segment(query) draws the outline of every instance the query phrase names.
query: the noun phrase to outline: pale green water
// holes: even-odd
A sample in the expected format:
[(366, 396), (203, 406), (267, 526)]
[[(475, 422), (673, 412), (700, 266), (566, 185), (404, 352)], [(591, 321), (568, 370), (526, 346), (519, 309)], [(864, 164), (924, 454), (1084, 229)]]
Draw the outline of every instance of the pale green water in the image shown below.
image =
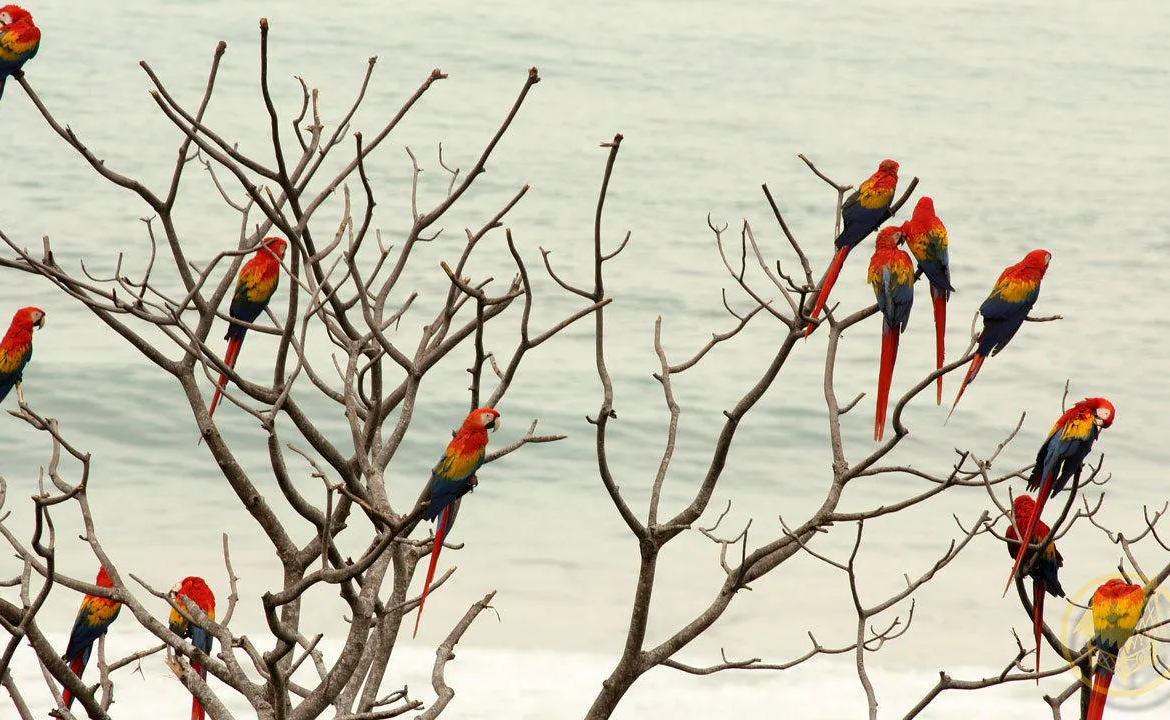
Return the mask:
[[(535, 64), (543, 77), (478, 185), (446, 226), (451, 235), (491, 213), (525, 182), (534, 188), (508, 219), (525, 256), (535, 264), (542, 244), (565, 274), (582, 271), (604, 155), (597, 142), (626, 135), (607, 209), (606, 231), (615, 243), (630, 228), (635, 240), (611, 269), (610, 358), (617, 394), (611, 454), (626, 493), (640, 509), (659, 456), (665, 420), (650, 341), (654, 315), (663, 314), (668, 351), (680, 359), (729, 323), (718, 298), (726, 280), (704, 221), (751, 222), (769, 254), (790, 261), (758, 186), (766, 180), (818, 268), (829, 260), (833, 194), (794, 158), (803, 151), (841, 182), (858, 183), (885, 156), (900, 160), (905, 180), (917, 174), (950, 230), (955, 285), (949, 349), (958, 353), (968, 320), (1001, 269), (1038, 245), (1055, 254), (1037, 311), (1064, 314), (1064, 323), (1026, 326), (1003, 356), (990, 360), (947, 427), (944, 412), (921, 402), (907, 416), (913, 432), (897, 458), (923, 468), (947, 464), (956, 445), (986, 453), (1026, 410), (1029, 420), (999, 466), (1026, 465), (1057, 414), (1066, 377), (1073, 396), (1106, 395), (1118, 406), (1119, 419), (1100, 444), (1115, 476), (1102, 517), (1129, 534), (1141, 528), (1141, 504), (1161, 507), (1166, 343), (1156, 316), (1166, 296), (1156, 265), (1170, 243), (1160, 215), (1168, 166), (1166, 6), (1152, 2), (1088, 6), (979, 2), (948, 9), (932, 3), (783, 4), (605, 3), (569, 8), (507, 2), (429, 6), (137, 2), (115, 10), (87, 5), (31, 7), (47, 38), (28, 75), (46, 102), (113, 167), (159, 185), (169, 172), (178, 135), (155, 108), (137, 60), (146, 58), (180, 98), (194, 102), (217, 39), (230, 43), (210, 121), (246, 148), (262, 148), (266, 123), (256, 90), (256, 18), (272, 20), (273, 78), (286, 117), (295, 110), (297, 73), (320, 88), (328, 119), (348, 102), (370, 54), (381, 58), (369, 101), (354, 126), (371, 131), (436, 66), (449, 74), (371, 164), (384, 232), (392, 239), (406, 215), (407, 144), (427, 166), (431, 201), (444, 190), (433, 150), (440, 139), (450, 162), (468, 168)], [(590, 427), (582, 420), (600, 401), (585, 328), (543, 349), (502, 406), (506, 426), (493, 442), (513, 440), (535, 416), (544, 430), (571, 434), (561, 445), (532, 448), (489, 468), (455, 532), (467, 549), (443, 557), (460, 568), (455, 581), (430, 601), (418, 647), (430, 648), (467, 604), (495, 588), (502, 621), (477, 625), (467, 644), (503, 652), (513, 683), (567, 689), (518, 701), (532, 717), (578, 717), (620, 645), (637, 556), (595, 477)], [(161, 372), (139, 366), (118, 339), (43, 283), (6, 272), (0, 285), (0, 316), (33, 301), (50, 315), (25, 382), (29, 399), (97, 458), (91, 497), (108, 550), (150, 580), (167, 587), (179, 568), (222, 580), (219, 535), (228, 531), (243, 582), (240, 628), (259, 624), (257, 596), (273, 575), (267, 549), (199, 447), (178, 391)], [(27, 246), (52, 235), (60, 263), (109, 272), (117, 252), (142, 253), (145, 206), (105, 185), (52, 135), (15, 84), (0, 107), (0, 227)], [(819, 503), (828, 475), (819, 357), (823, 338), (802, 345), (777, 385), (747, 419), (712, 509), (734, 499), (730, 523), (754, 517), (757, 540)], [(884, 708), (896, 711), (925, 691), (938, 667), (974, 666), (969, 675), (994, 673), (1015, 649), (1009, 627), (1026, 627), (1016, 603), (998, 598), (1007, 556), (987, 538), (922, 593), (911, 633), (875, 658)], [(702, 665), (720, 649), (779, 661), (803, 652), (807, 627), (828, 645), (848, 641), (835, 613), (848, 611), (843, 578), (803, 558), (755, 585), (685, 658)], [(721, 416), (764, 366), (780, 330), (763, 322), (675, 383), (685, 416), (666, 503), (678, 508), (700, 475)], [(933, 502), (911, 517), (872, 525), (863, 589), (877, 598), (930, 565), (956, 531), (952, 511), (969, 522), (988, 504), (980, 490)], [(462, 358), (436, 375), (399, 459), (393, 492), (412, 499), (464, 405)], [(720, 579), (714, 548), (689, 537), (664, 557), (650, 635), (658, 638), (701, 610)], [(725, 692), (749, 702), (747, 687), (791, 688), (801, 677), (650, 678), (632, 694), (640, 717), (677, 717), (659, 698), (702, 687), (687, 705), (700, 718), (732, 713)], [(235, 240), (236, 216), (218, 205), (204, 173), (195, 171), (181, 219), (187, 251), (206, 259)], [(43, 438), (10, 419), (0, 434), (0, 467), (20, 516), (47, 450)], [(1063, 541), (1066, 587), (1077, 588), (1116, 566), (1118, 551), (1099, 534), (1081, 526)], [(872, 321), (850, 333), (837, 371), (840, 396), (873, 390), (878, 326)], [(924, 294), (901, 353), (895, 388), (930, 368), (932, 335)], [(844, 505), (858, 509), (900, 498), (918, 486), (901, 479), (853, 487)], [(833, 297), (851, 307), (870, 302), (862, 252), (847, 265)], [(850, 458), (868, 453), (872, 405), (865, 400), (847, 424)], [(809, 716), (856, 717), (859, 692), (846, 667), (832, 707)], [(548, 654), (599, 652), (578, 672), (549, 676)], [(44, 616), (71, 622), (77, 599), (56, 591)], [(225, 406), (220, 422), (243, 442), (254, 429), (243, 415)], [(252, 337), (241, 364), (259, 371), (271, 345)], [(569, 307), (546, 282), (544, 323)], [(1034, 687), (1015, 693), (1019, 713), (1043, 710)], [(453, 249), (436, 244), (418, 265), (431, 269)], [(425, 292), (446, 282), (429, 269), (415, 280)], [(848, 530), (820, 544), (827, 553), (844, 551)], [(89, 574), (92, 562), (75, 555), (65, 568)], [(1165, 561), (1164, 554), (1141, 555), (1148, 571)], [(263, 456), (244, 454), (259, 471)]]

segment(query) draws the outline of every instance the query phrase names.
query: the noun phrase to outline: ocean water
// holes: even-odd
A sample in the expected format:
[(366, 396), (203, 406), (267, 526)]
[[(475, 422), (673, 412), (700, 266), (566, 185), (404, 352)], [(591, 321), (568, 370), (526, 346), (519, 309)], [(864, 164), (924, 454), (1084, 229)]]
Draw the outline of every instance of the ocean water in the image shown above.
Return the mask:
[[(1164, 506), (1162, 418), (1168, 345), (1157, 315), (1166, 293), (1157, 269), (1170, 235), (1156, 220), (1170, 163), (1170, 54), (1162, 35), (1170, 10), (1154, 1), (1072, 7), (1058, 2), (888, 3), (602, 2), (550, 7), (516, 2), (310, 5), (305, 3), (135, 2), (116, 8), (62, 2), (30, 7), (46, 37), (27, 74), (46, 104), (111, 167), (158, 187), (168, 179), (180, 137), (156, 108), (138, 60), (146, 60), (184, 103), (197, 101), (216, 41), (229, 42), (208, 123), (266, 160), (267, 119), (258, 92), (258, 16), (271, 19), (271, 82), (284, 118), (299, 107), (298, 75), (319, 89), (327, 124), (347, 108), (369, 56), (378, 55), (376, 78), (353, 127), (371, 135), (435, 66), (447, 73), (369, 163), (383, 236), (393, 243), (409, 220), (409, 146), (425, 168), (419, 204), (435, 203), (447, 187), (435, 153), (441, 140), (448, 165), (469, 168), (535, 65), (542, 77), (480, 180), (422, 254), (410, 280), (425, 308), (447, 285), (436, 265), (458, 251), (463, 226), (477, 227), (527, 182), (532, 189), (507, 220), (536, 277), (543, 246), (560, 273), (576, 279), (588, 272), (593, 211), (605, 156), (598, 143), (625, 135), (603, 223), (607, 241), (633, 240), (609, 269), (608, 354), (618, 416), (608, 445), (623, 491), (642, 515), (667, 425), (651, 339), (656, 316), (672, 360), (686, 357), (734, 320), (721, 308), (721, 287), (743, 309), (706, 224), (750, 222), (768, 257), (796, 268), (759, 187), (766, 181), (818, 270), (830, 259), (835, 195), (795, 158), (802, 152), (840, 182), (858, 183), (886, 156), (901, 161), (903, 184), (916, 175), (949, 228), (954, 283), (948, 352), (961, 352), (970, 319), (1001, 269), (1037, 246), (1055, 255), (1036, 310), (1065, 320), (1026, 326), (1004, 353), (988, 362), (951, 420), (924, 395), (906, 412), (911, 433), (891, 460), (925, 469), (947, 468), (958, 446), (986, 456), (1027, 412), (1020, 434), (995, 467), (1026, 466), (1060, 410), (1066, 380), (1071, 398), (1104, 394), (1118, 407), (1118, 420), (1098, 444), (1112, 475), (1099, 519), (1132, 537), (1143, 529), (1142, 508)], [(528, 448), (486, 468), (451, 538), (467, 545), (442, 557), (459, 571), (431, 600), (417, 641), (404, 640), (386, 687), (407, 683), (425, 700), (433, 648), (467, 606), (495, 588), (498, 614), (480, 618), (451, 667), (455, 717), (580, 717), (619, 654), (637, 565), (636, 547), (597, 481), (588, 415), (601, 403), (588, 328), (582, 325), (537, 350), (500, 407), (505, 423), (492, 444), (514, 441), (535, 417), (541, 431), (567, 433), (563, 443)], [(258, 597), (278, 576), (268, 547), (200, 447), (179, 388), (48, 283), (7, 271), (0, 273), (0, 317), (34, 302), (49, 313), (24, 384), (27, 399), (95, 457), (89, 494), (103, 545), (118, 562), (161, 588), (192, 572), (227, 590), (219, 539), (228, 533), (242, 590), (236, 629), (262, 629)], [(19, 86), (9, 83), (0, 110), (0, 228), (28, 248), (51, 236), (59, 263), (99, 274), (143, 271), (148, 207), (100, 180), (41, 120)], [(777, 383), (745, 420), (705, 524), (731, 502), (726, 528), (752, 521), (752, 538), (762, 543), (821, 504), (830, 476), (822, 382), (824, 337), (800, 344)], [(884, 715), (899, 716), (947, 670), (959, 678), (995, 674), (1010, 658), (1028, 623), (1016, 602), (998, 597), (1007, 566), (1002, 546), (985, 536), (920, 592), (910, 632), (869, 659)], [(846, 644), (854, 633), (847, 585), (839, 572), (801, 556), (754, 584), (680, 660), (702, 665), (728, 654), (780, 663), (804, 652), (810, 630), (826, 645)], [(823, 658), (797, 671), (690, 677), (660, 669), (638, 682), (620, 713), (624, 718), (722, 717), (775, 707), (794, 717), (858, 717), (865, 703), (849, 662)], [(722, 415), (765, 368), (782, 329), (762, 318), (674, 382), (684, 415), (662, 512), (683, 507), (703, 473)], [(866, 528), (861, 589), (869, 603), (880, 601), (929, 567), (990, 503), (982, 489), (956, 491)], [(392, 498), (413, 499), (466, 403), (465, 357), (437, 367), (389, 479)], [(662, 555), (649, 641), (664, 637), (704, 608), (721, 582), (716, 546), (687, 534)], [(205, 171), (191, 167), (177, 217), (187, 252), (200, 263), (236, 242), (240, 219), (220, 202)], [(27, 538), (38, 472), (49, 456), (45, 438), (9, 417), (0, 430), (0, 474), (8, 481), (8, 525)], [(1064, 680), (947, 697), (923, 716), (1035, 717)], [(1066, 589), (1093, 589), (1122, 555), (1101, 532), (1081, 523), (1061, 542)], [(879, 328), (872, 320), (846, 333), (836, 371), (840, 398), (873, 392)], [(161, 663), (149, 660), (117, 690), (125, 711), (183, 699)], [(895, 392), (933, 367), (931, 318), (920, 306), (902, 343)], [(852, 484), (842, 504), (847, 511), (893, 502), (924, 487), (911, 477), (891, 477)], [(265, 461), (250, 418), (227, 405), (216, 417), (260, 478)], [(79, 521), (67, 511), (56, 515), (64, 570), (88, 576), (94, 563), (77, 539)], [(833, 292), (846, 309), (871, 302), (859, 250)], [(38, 621), (63, 642), (79, 598), (58, 587)], [(869, 397), (844, 421), (848, 458), (871, 451)], [(540, 278), (537, 328), (580, 305)], [(508, 278), (501, 233), (486, 238), (471, 271)], [(240, 368), (261, 374), (273, 344), (250, 336)], [(854, 530), (841, 525), (817, 547), (837, 559), (847, 553)], [(1139, 546), (1137, 557), (1151, 574), (1170, 559), (1156, 547)], [(110, 644), (129, 651), (141, 639), (122, 619)], [(421, 309), (404, 319), (403, 338), (412, 339), (428, 316)], [(16, 674), (35, 684), (40, 673), (25, 654)], [(321, 422), (332, 433), (341, 425), (322, 403)], [(20, 571), (10, 555), (0, 561), (0, 577)], [(333, 231), (335, 215), (321, 215), (317, 234)], [(31, 697), (38, 712), (49, 700), (43, 686)], [(331, 612), (322, 612), (321, 629), (341, 626)], [(1129, 709), (1153, 716), (1160, 710), (1134, 701)], [(1050, 602), (1050, 620), (1069, 608)]]

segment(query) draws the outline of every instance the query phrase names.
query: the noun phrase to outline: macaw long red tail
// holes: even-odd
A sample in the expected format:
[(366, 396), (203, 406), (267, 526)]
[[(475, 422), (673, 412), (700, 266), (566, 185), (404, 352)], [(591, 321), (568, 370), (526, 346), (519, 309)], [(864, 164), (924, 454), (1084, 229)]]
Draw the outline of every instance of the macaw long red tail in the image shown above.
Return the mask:
[[(224, 359), (226, 365), (230, 368), (234, 369), (242, 343), (242, 337), (233, 337), (229, 341), (227, 350)], [(213, 415), (222, 395), (222, 391), (226, 384), (227, 380), (227, 375), (221, 375), (214, 394), (212, 402), (209, 408), (209, 416)]]
[(1043, 580), (1039, 578), (1034, 578), (1033, 585), (1033, 629), (1036, 648), (1036, 671), (1037, 675), (1036, 682), (1038, 686), (1039, 681), (1041, 644), (1042, 636), (1043, 614), (1043, 606), (1045, 594), (1045, 585)]
[(1021, 528), (1022, 532), (1020, 537), (1021, 543), (1007, 582), (1003, 595), (1006, 596), (1007, 591), (1016, 575), (1016, 573), (1023, 558), (1027, 552), (1037, 525), (1040, 519), (1042, 511), (1047, 499), (1051, 484), (1051, 476), (1047, 476), (1042, 484), (1038, 493), (1035, 509), (1026, 528)]
[[(944, 364), (945, 352), (946, 298), (944, 294), (940, 293), (936, 294), (932, 286), (931, 291), (932, 296), (936, 334), (936, 369), (941, 370)], [(940, 375), (937, 379), (937, 399), (936, 404), (941, 406), (943, 379)]]
[(1098, 668), (1094, 676), (1092, 692), (1088, 710), (1085, 720), (1102, 720), (1104, 708), (1108, 695), (1108, 690), (1112, 677), (1113, 673), (1102, 668)]
[[(200, 702), (194, 696), (192, 700), (191, 720), (204, 720), (205, 714), (204, 710)], [(192, 663), (192, 668), (206, 681), (206, 671), (199, 663)]]
[[(85, 663), (83, 658), (84, 653), (77, 656), (70, 665), (72, 672), (80, 679), (85, 667)], [(71, 707), (74, 697), (68, 689), (64, 689), (62, 694), (64, 703), (67, 709)]]
[[(849, 252), (849, 247), (844, 247), (837, 250), (822, 283), (809, 317), (815, 320), (827, 301), (830, 292), (840, 272), (844, 262)], [(806, 327), (805, 336), (807, 338), (815, 326), (811, 323)]]
[(435, 573), (437, 562), (450, 519), (451, 507), (447, 506), (443, 511), (437, 524), (428, 569), (419, 603), (418, 612), (412, 637), (416, 637), (424, 604)]
[(984, 361), (985, 357), (977, 353), (974, 357), (957, 394), (948, 417), (953, 413), (967, 385), (975, 379)]
[(881, 441), (884, 434), (884, 430), (889, 393), (894, 365), (896, 361), (900, 332), (895, 328), (883, 332), (879, 371), (874, 434), (875, 441)]

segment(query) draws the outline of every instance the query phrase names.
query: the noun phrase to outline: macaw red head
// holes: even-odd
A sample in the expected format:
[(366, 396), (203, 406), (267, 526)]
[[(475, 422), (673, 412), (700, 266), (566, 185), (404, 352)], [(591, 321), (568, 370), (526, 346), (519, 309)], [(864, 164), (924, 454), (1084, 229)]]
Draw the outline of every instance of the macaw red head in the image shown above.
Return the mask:
[(96, 585), (100, 587), (109, 588), (113, 587), (111, 580), (104, 566), (101, 566), (96, 578)]
[(274, 236), (266, 238), (263, 242), (262, 247), (266, 248), (275, 255), (277, 259), (282, 259), (287, 245), (286, 240)]
[(174, 598), (186, 597), (193, 601), (209, 618), (214, 619), (215, 601), (214, 595), (204, 580), (196, 576), (188, 576), (178, 583), (171, 589), (169, 594)]
[(1031, 496), (1024, 494), (1020, 494), (1013, 499), (1013, 517), (1016, 525), (1026, 527), (1035, 512), (1036, 502)]
[(1028, 253), (1023, 260), (1023, 265), (1029, 269), (1037, 271), (1042, 276), (1046, 270), (1051, 260), (1051, 253), (1042, 249), (1037, 249)]
[(894, 250), (899, 243), (903, 241), (903, 231), (902, 226), (888, 226), (881, 229), (878, 234), (875, 243), (877, 251), (888, 250)]
[(481, 431), (490, 430), (495, 431), (500, 426), (499, 416), (499, 412), (492, 408), (488, 407), (481, 407), (474, 410), (468, 415), (463, 424), (463, 430)]
[(19, 6), (10, 4), (0, 7), (0, 27), (23, 22), (32, 22), (32, 16), (28, 11)]
[(12, 321), (12, 325), (30, 331), (34, 327), (39, 328), (43, 328), (45, 321), (45, 312), (39, 308), (30, 306), (20, 309), (15, 313)]
[(1098, 397), (1082, 399), (1077, 405), (1088, 408), (1092, 410), (1094, 423), (1100, 427), (1105, 428), (1110, 427), (1114, 420), (1116, 413), (1114, 405), (1108, 399)]
[(880, 172), (893, 175), (896, 177), (900, 165), (895, 161), (891, 159), (884, 159), (879, 165), (878, 171)]
[(923, 196), (918, 201), (913, 212), (913, 220), (917, 223), (922, 223), (930, 220), (935, 217), (935, 211), (932, 198), (928, 196)]
[(1093, 596), (1091, 604), (1095, 605), (1101, 602), (1115, 601), (1129, 595), (1131, 600), (1138, 601), (1144, 600), (1144, 593), (1142, 587), (1136, 584), (1131, 585), (1121, 578), (1112, 578), (1097, 588)]
[[(1029, 526), (1033, 521), (1036, 511), (1036, 502), (1031, 496), (1024, 494), (1014, 497), (1012, 512), (1013, 524), (1008, 526), (1005, 536), (1010, 541), (1018, 541), (1020, 535), (1026, 534)], [(1046, 540), (1051, 530), (1049, 526), (1037, 518), (1033, 527), (1032, 542)]]

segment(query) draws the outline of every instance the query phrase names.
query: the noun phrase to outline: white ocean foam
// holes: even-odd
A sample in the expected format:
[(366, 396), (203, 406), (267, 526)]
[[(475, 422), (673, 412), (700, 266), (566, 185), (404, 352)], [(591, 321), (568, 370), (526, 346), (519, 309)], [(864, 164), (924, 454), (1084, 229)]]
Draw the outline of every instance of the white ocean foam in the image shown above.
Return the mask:
[[(865, 715), (864, 695), (850, 662), (840, 658), (826, 658), (787, 672), (729, 672), (700, 678), (661, 668), (639, 680), (613, 717), (629, 720), (742, 717), (766, 712), (779, 717), (851, 720)], [(457, 693), (446, 716), (466, 720), (551, 720), (583, 717), (615, 659), (601, 654), (470, 648), (458, 649), (456, 659), (447, 665), (447, 680)], [(1040, 695), (1057, 687), (1018, 683), (1010, 687), (971, 692), (952, 692), (939, 697), (920, 718), (979, 717), (1013, 720), (1037, 717), (1045, 709)], [(114, 675), (115, 718), (188, 707), (190, 697), (157, 656), (142, 660), (140, 671), (125, 668)], [(900, 717), (937, 681), (937, 674), (875, 669), (871, 673), (883, 717)], [(404, 646), (398, 652), (385, 688), (409, 687), (412, 697), (429, 703), (435, 699), (429, 683), (434, 652)], [(35, 714), (42, 715), (51, 708), (48, 692), (29, 648), (22, 647), (13, 664), (15, 678)], [(250, 717), (250, 706), (225, 692), (222, 696), (230, 710), (241, 718)], [(954, 677), (973, 678), (991, 674), (988, 669), (953, 668)], [(10, 717), (11, 701), (5, 694), (0, 702), (0, 717)], [(1134, 717), (1154, 717), (1157, 709), (1128, 714)], [(85, 680), (95, 681), (92, 666)]]

